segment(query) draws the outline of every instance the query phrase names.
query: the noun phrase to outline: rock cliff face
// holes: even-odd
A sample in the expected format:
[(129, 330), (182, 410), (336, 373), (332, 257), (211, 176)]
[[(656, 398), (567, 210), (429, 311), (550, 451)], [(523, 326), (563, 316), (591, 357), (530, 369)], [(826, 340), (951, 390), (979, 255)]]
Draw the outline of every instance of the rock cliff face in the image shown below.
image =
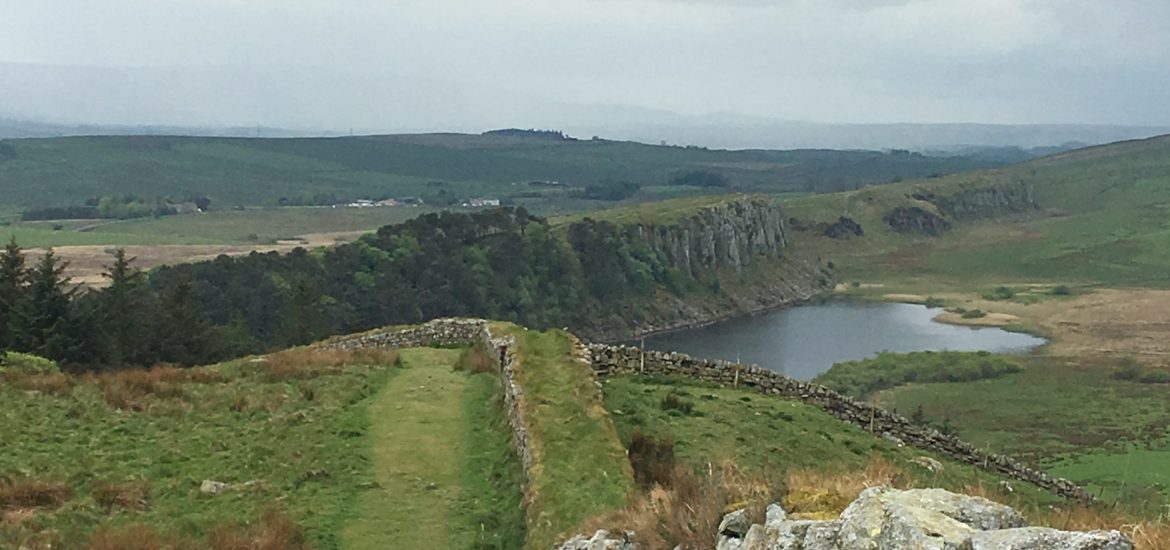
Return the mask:
[(1020, 183), (977, 188), (968, 190), (944, 197), (939, 197), (934, 202), (943, 214), (957, 220), (988, 218), (1011, 213), (1024, 212), (1037, 209), (1032, 185)]
[(701, 209), (673, 222), (632, 224), (621, 227), (622, 236), (629, 242), (648, 247), (652, 255), (693, 281), (691, 290), (683, 293), (660, 292), (647, 300), (628, 301), (588, 315), (588, 322), (570, 327), (579, 335), (591, 341), (611, 341), (624, 340), (651, 333), (707, 324), (739, 315), (749, 314), (803, 302), (832, 288), (832, 274), (817, 264), (790, 252), (787, 218), (781, 205), (768, 198), (743, 196)]
[(767, 199), (752, 197), (727, 202), (700, 210), (693, 215), (671, 224), (652, 225), (640, 224), (628, 226), (627, 233), (630, 238), (641, 240), (651, 247), (665, 254), (672, 266), (697, 278), (706, 269), (725, 267), (740, 271), (758, 257), (778, 258), (787, 244), (787, 231), (783, 209), (779, 204)]
[(982, 219), (1035, 210), (1039, 207), (1035, 200), (1032, 186), (1024, 183), (1015, 183), (973, 188), (946, 195), (939, 195), (932, 192), (918, 192), (911, 195), (913, 205), (896, 207), (884, 216), (884, 221), (894, 229), (901, 232), (916, 232), (936, 236), (949, 229), (954, 221)]

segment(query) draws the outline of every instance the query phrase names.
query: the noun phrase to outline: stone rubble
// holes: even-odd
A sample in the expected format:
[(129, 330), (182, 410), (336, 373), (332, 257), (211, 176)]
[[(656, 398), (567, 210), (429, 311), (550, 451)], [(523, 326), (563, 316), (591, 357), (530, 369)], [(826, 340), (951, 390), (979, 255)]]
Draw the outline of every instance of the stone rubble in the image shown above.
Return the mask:
[[(836, 520), (792, 520), (776, 503), (767, 508), (765, 524), (748, 524), (744, 508), (725, 515), (720, 525), (715, 550), (1135, 550), (1129, 537), (1117, 531), (1072, 532), (1046, 528), (1028, 527), (1021, 514), (1009, 507), (983, 498), (952, 493), (939, 489), (898, 490), (884, 487), (866, 489)], [(558, 550), (635, 550), (638, 535), (631, 533), (615, 536), (606, 531), (599, 531), (590, 537), (580, 535), (560, 546)]]

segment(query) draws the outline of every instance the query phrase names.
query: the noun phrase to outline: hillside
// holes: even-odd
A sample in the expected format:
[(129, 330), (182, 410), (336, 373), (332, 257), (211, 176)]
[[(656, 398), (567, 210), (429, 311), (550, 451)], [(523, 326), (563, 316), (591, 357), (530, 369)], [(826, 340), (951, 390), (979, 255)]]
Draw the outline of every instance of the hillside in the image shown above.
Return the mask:
[[(930, 157), (902, 152), (803, 150), (781, 151), (759, 150), (725, 151), (600, 140), (585, 141), (493, 135), (427, 134), (329, 138), (258, 139), (198, 137), (126, 136), (7, 140), (0, 158), (0, 180), (6, 184), (3, 204), (23, 207), (77, 205), (87, 198), (128, 194), (146, 197), (210, 196), (214, 209), (235, 206), (275, 205), (281, 202), (318, 203), (367, 197), (427, 197), (432, 202), (486, 196), (535, 200), (547, 196), (565, 200), (566, 187), (582, 188), (609, 180), (639, 183), (647, 196), (704, 191), (692, 186), (671, 184), (676, 176), (697, 170), (719, 174), (738, 189), (772, 192), (836, 191), (865, 185), (987, 167), (992, 163), (960, 157)], [(528, 182), (556, 182), (560, 185), (532, 185)]]
[[(1170, 204), (1170, 135), (1079, 150), (1003, 168), (831, 195), (794, 199), (786, 203), (800, 231), (794, 231), (793, 249), (834, 262), (841, 294), (863, 298), (924, 302), (947, 306), (946, 321), (974, 325), (1001, 325), (1046, 336), (1050, 343), (1019, 362), (1022, 370), (999, 379), (945, 384), (919, 382), (878, 392), (870, 398), (903, 411), (919, 409), (930, 419), (949, 419), (953, 429), (978, 443), (1041, 462), (1122, 506), (1159, 511), (1170, 501), (1164, 464), (1170, 455), (1170, 412), (1164, 406), (1170, 394), (1170, 350), (1166, 336), (1165, 310), (1170, 306), (1170, 260), (1166, 211)], [(862, 227), (863, 235), (843, 231), (842, 216)]]
[[(213, 548), (349, 549), (399, 547), (512, 549), (547, 548), (589, 525), (618, 523), (637, 530), (649, 549), (704, 541), (728, 506), (759, 506), (776, 498), (801, 519), (835, 514), (866, 485), (934, 486), (989, 495), (1015, 504), (1042, 524), (1076, 512), (1076, 526), (1114, 526), (1118, 519), (1082, 511), (1023, 483), (1008, 495), (996, 476), (846, 424), (812, 404), (679, 378), (620, 376), (598, 383), (595, 361), (575, 337), (563, 331), (536, 332), (511, 324), (470, 319), (448, 319), (336, 338), (313, 346), (192, 369), (131, 370), (84, 376), (14, 370), (4, 373), (0, 392), (8, 406), (0, 424), (5, 451), (0, 457), (0, 544), (31, 548)], [(651, 499), (701, 497), (685, 502), (694, 513), (654, 519), (631, 505)], [(661, 454), (646, 456), (647, 443), (660, 446)], [(647, 479), (643, 474), (668, 471), (669, 477)], [(1152, 523), (1130, 529), (1152, 534)], [(660, 534), (647, 521), (662, 521)]]
[[(1058, 282), (1162, 287), (1170, 283), (1170, 255), (1167, 248), (1166, 208), (1170, 207), (1170, 135), (1079, 150), (1006, 167), (830, 195), (794, 199), (786, 202), (793, 216), (807, 225), (834, 223), (840, 215), (860, 223), (865, 236), (846, 239), (828, 239), (811, 230), (797, 236), (798, 247), (835, 260), (846, 278), (899, 281), (910, 287), (916, 281), (972, 287), (992, 281)], [(895, 212), (902, 214), (902, 231), (895, 230), (885, 218)]]

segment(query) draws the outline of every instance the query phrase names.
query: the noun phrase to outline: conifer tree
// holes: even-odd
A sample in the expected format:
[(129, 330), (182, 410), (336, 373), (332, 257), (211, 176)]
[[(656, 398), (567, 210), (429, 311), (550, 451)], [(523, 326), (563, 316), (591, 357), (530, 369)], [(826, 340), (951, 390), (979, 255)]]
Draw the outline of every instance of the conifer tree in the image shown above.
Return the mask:
[(177, 282), (169, 293), (161, 301), (158, 337), (158, 353), (162, 360), (189, 366), (202, 362), (217, 359), (209, 356), (210, 333), (211, 327), (193, 296), (193, 286), (190, 280), (184, 279)]
[(108, 266), (104, 275), (110, 282), (108, 287), (100, 291), (98, 303), (99, 330), (101, 335), (99, 345), (104, 360), (109, 366), (120, 367), (132, 364), (145, 365), (151, 358), (148, 352), (152, 334), (144, 320), (143, 274), (131, 265), (136, 258), (127, 257), (124, 249), (119, 248), (114, 252), (114, 265)]
[(72, 300), (76, 292), (64, 274), (67, 263), (60, 261), (51, 250), (44, 254), (39, 262), (26, 273), (27, 282), (13, 312), (13, 320), (9, 323), (13, 340), (13, 348), (45, 357), (58, 360), (70, 357), (80, 343), (74, 321)]
[(25, 257), (23, 252), (16, 242), (15, 237), (13, 237), (0, 253), (0, 355), (13, 344), (10, 325), (13, 321), (15, 309), (20, 300), (25, 277)]

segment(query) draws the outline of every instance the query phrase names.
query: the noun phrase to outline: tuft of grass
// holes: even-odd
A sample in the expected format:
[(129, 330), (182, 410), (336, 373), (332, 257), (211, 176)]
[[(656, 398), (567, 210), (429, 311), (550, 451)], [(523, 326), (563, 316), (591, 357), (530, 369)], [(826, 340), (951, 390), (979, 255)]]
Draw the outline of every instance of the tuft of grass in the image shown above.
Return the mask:
[(973, 319), (986, 317), (987, 314), (983, 311), (979, 309), (972, 309), (968, 310), (964, 310), (961, 314), (962, 319)]
[(674, 442), (670, 439), (657, 439), (645, 435), (640, 430), (635, 430), (631, 436), (628, 448), (629, 461), (633, 470), (635, 481), (644, 488), (657, 484), (667, 484), (676, 467), (674, 452)]
[(670, 469), (669, 474), (640, 493), (627, 507), (589, 519), (582, 527), (582, 532), (591, 533), (598, 529), (620, 532), (633, 531), (638, 546), (650, 550), (665, 550), (673, 548), (712, 548), (716, 546), (719, 525), (725, 513), (746, 507), (749, 522), (763, 522), (765, 506), (777, 499), (778, 489), (770, 480), (745, 474), (731, 461), (722, 461), (717, 464), (710, 464), (707, 470), (699, 471), (679, 465)]
[(0, 376), (0, 380), (12, 387), (25, 391), (56, 396), (65, 396), (72, 392), (74, 384), (74, 378), (63, 374), (29, 374), (16, 371), (9, 371)]
[(474, 374), (487, 374), (494, 373), (496, 369), (493, 359), (484, 348), (482, 344), (477, 345), (465, 348), (456, 362), (455, 368), (462, 371)]
[(258, 521), (250, 525), (230, 525), (218, 527), (212, 530), (208, 537), (208, 550), (307, 550), (311, 547), (303, 528), (291, 519), (288, 515), (273, 508), (268, 508), (263, 512)]
[(115, 483), (104, 482), (97, 485), (92, 491), (93, 498), (108, 513), (115, 509), (144, 510), (150, 508), (151, 498), (151, 493), (149, 484), (145, 482)]
[(15, 479), (0, 479), (0, 510), (20, 508), (38, 508), (51, 509), (59, 507), (73, 497), (74, 492), (72, 488), (64, 482), (30, 478), (19, 478)]
[(258, 520), (250, 524), (226, 523), (215, 526), (206, 537), (194, 537), (173, 532), (165, 533), (150, 525), (141, 523), (118, 527), (108, 526), (98, 529), (89, 539), (85, 546), (87, 550), (306, 550), (311, 547), (303, 529), (284, 513), (270, 507), (262, 513)]
[(786, 492), (783, 498), (783, 508), (798, 517), (810, 519), (829, 519), (837, 517), (864, 489), (877, 486), (907, 488), (910, 479), (901, 468), (893, 465), (883, 455), (873, 455), (861, 469), (806, 468), (788, 472), (785, 478)]
[(691, 415), (694, 411), (694, 405), (683, 397), (680, 393), (673, 391), (666, 394), (661, 400), (659, 404), (660, 408), (665, 411), (676, 411), (684, 415)]
[(277, 382), (291, 380), (305, 380), (328, 374), (335, 374), (343, 371), (345, 367), (355, 365), (396, 365), (397, 350), (366, 348), (355, 350), (339, 350), (301, 347), (281, 351), (259, 358), (256, 364), (256, 372), (270, 382)]

